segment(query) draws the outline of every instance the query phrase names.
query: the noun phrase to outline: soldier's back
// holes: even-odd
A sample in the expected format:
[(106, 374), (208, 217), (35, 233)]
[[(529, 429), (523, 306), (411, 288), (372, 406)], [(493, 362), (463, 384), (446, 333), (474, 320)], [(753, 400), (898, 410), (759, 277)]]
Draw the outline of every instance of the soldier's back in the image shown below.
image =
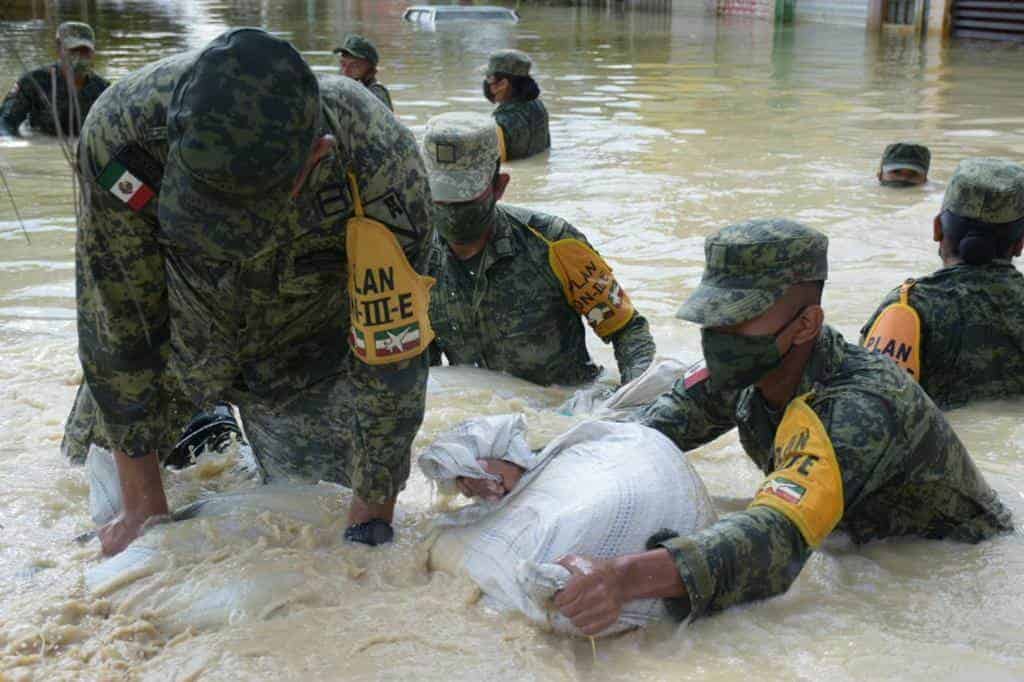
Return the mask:
[[(957, 407), (976, 400), (1001, 398), (1024, 394), (1024, 277), (1010, 262), (1002, 261), (980, 266), (958, 265), (943, 268), (928, 276), (916, 280), (909, 292), (909, 303), (921, 318), (921, 385), (941, 408)], [(893, 291), (878, 310), (898, 299), (898, 294)], [(863, 329), (870, 329), (874, 316)]]
[(822, 419), (834, 444), (842, 468), (844, 487), (848, 487), (845, 510), (839, 528), (849, 532), (857, 542), (904, 535), (975, 542), (1011, 528), (1010, 515), (984, 478), (946, 418), (912, 378), (887, 357), (843, 341), (841, 362), (825, 382), (816, 388), (809, 402)]
[(501, 126), (504, 135), (507, 160), (515, 160), (525, 158), (542, 152), (550, 148), (549, 114), (540, 98), (529, 101), (509, 102), (501, 104), (494, 112), (495, 121)]

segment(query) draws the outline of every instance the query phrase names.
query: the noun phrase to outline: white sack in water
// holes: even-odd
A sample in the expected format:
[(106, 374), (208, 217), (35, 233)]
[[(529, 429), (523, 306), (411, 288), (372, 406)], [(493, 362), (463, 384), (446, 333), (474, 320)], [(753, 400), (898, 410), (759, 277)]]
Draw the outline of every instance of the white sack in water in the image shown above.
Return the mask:
[[(670, 529), (686, 536), (711, 524), (717, 518), (702, 481), (681, 451), (661, 433), (638, 424), (591, 421), (572, 428), (537, 454), (513, 491), (497, 503), (480, 502), (439, 518), (436, 525), (443, 529), (431, 553), (432, 565), (443, 569), (464, 571), (480, 586), (491, 604), (502, 610), (518, 610), (537, 623), (549, 623), (558, 632), (580, 634), (570, 621), (548, 607), (548, 599), (569, 580), (569, 572), (555, 562), (567, 553), (606, 558), (645, 550), (647, 540), (660, 530)], [(480, 466), (464, 458), (495, 457), (494, 448), (489, 445), (472, 454), (487, 430), (502, 440), (522, 427), (520, 415), (475, 419), (440, 438), (418, 458), (421, 468), (431, 479), (450, 480)], [(602, 635), (649, 624), (666, 616), (662, 600), (648, 599), (627, 603), (618, 621)]]

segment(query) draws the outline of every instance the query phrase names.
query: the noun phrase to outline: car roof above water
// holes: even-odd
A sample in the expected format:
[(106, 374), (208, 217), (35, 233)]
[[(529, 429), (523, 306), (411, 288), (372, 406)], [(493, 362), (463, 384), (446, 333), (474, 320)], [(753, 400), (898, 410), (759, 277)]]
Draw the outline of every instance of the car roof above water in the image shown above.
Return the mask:
[(425, 5), (409, 6), (402, 15), (404, 19), (410, 21), (490, 21), (519, 22), (519, 15), (512, 9), (496, 6)]

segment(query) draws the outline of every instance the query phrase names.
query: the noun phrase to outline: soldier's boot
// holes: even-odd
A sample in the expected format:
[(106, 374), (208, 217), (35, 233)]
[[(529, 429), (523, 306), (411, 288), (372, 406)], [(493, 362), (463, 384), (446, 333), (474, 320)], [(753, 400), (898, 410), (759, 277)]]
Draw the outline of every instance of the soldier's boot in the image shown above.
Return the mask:
[(218, 403), (209, 411), (197, 412), (185, 427), (180, 438), (165, 461), (166, 466), (180, 468), (192, 464), (204, 451), (223, 452), (234, 440), (243, 441), (242, 431), (235, 417), (234, 411), (228, 403)]
[(382, 519), (377, 518), (366, 522), (353, 525), (347, 528), (344, 534), (344, 539), (348, 541), (374, 546), (389, 543), (393, 540), (394, 532), (391, 524)]

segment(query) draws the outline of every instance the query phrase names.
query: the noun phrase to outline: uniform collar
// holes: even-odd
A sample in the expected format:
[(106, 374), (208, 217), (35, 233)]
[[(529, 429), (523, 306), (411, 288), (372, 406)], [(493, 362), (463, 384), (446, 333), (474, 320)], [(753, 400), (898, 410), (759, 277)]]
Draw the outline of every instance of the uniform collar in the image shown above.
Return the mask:
[(831, 377), (835, 375), (842, 363), (845, 356), (845, 340), (839, 332), (828, 325), (824, 325), (806, 366), (796, 395), (799, 396), (815, 390), (820, 387), (828, 384)]

